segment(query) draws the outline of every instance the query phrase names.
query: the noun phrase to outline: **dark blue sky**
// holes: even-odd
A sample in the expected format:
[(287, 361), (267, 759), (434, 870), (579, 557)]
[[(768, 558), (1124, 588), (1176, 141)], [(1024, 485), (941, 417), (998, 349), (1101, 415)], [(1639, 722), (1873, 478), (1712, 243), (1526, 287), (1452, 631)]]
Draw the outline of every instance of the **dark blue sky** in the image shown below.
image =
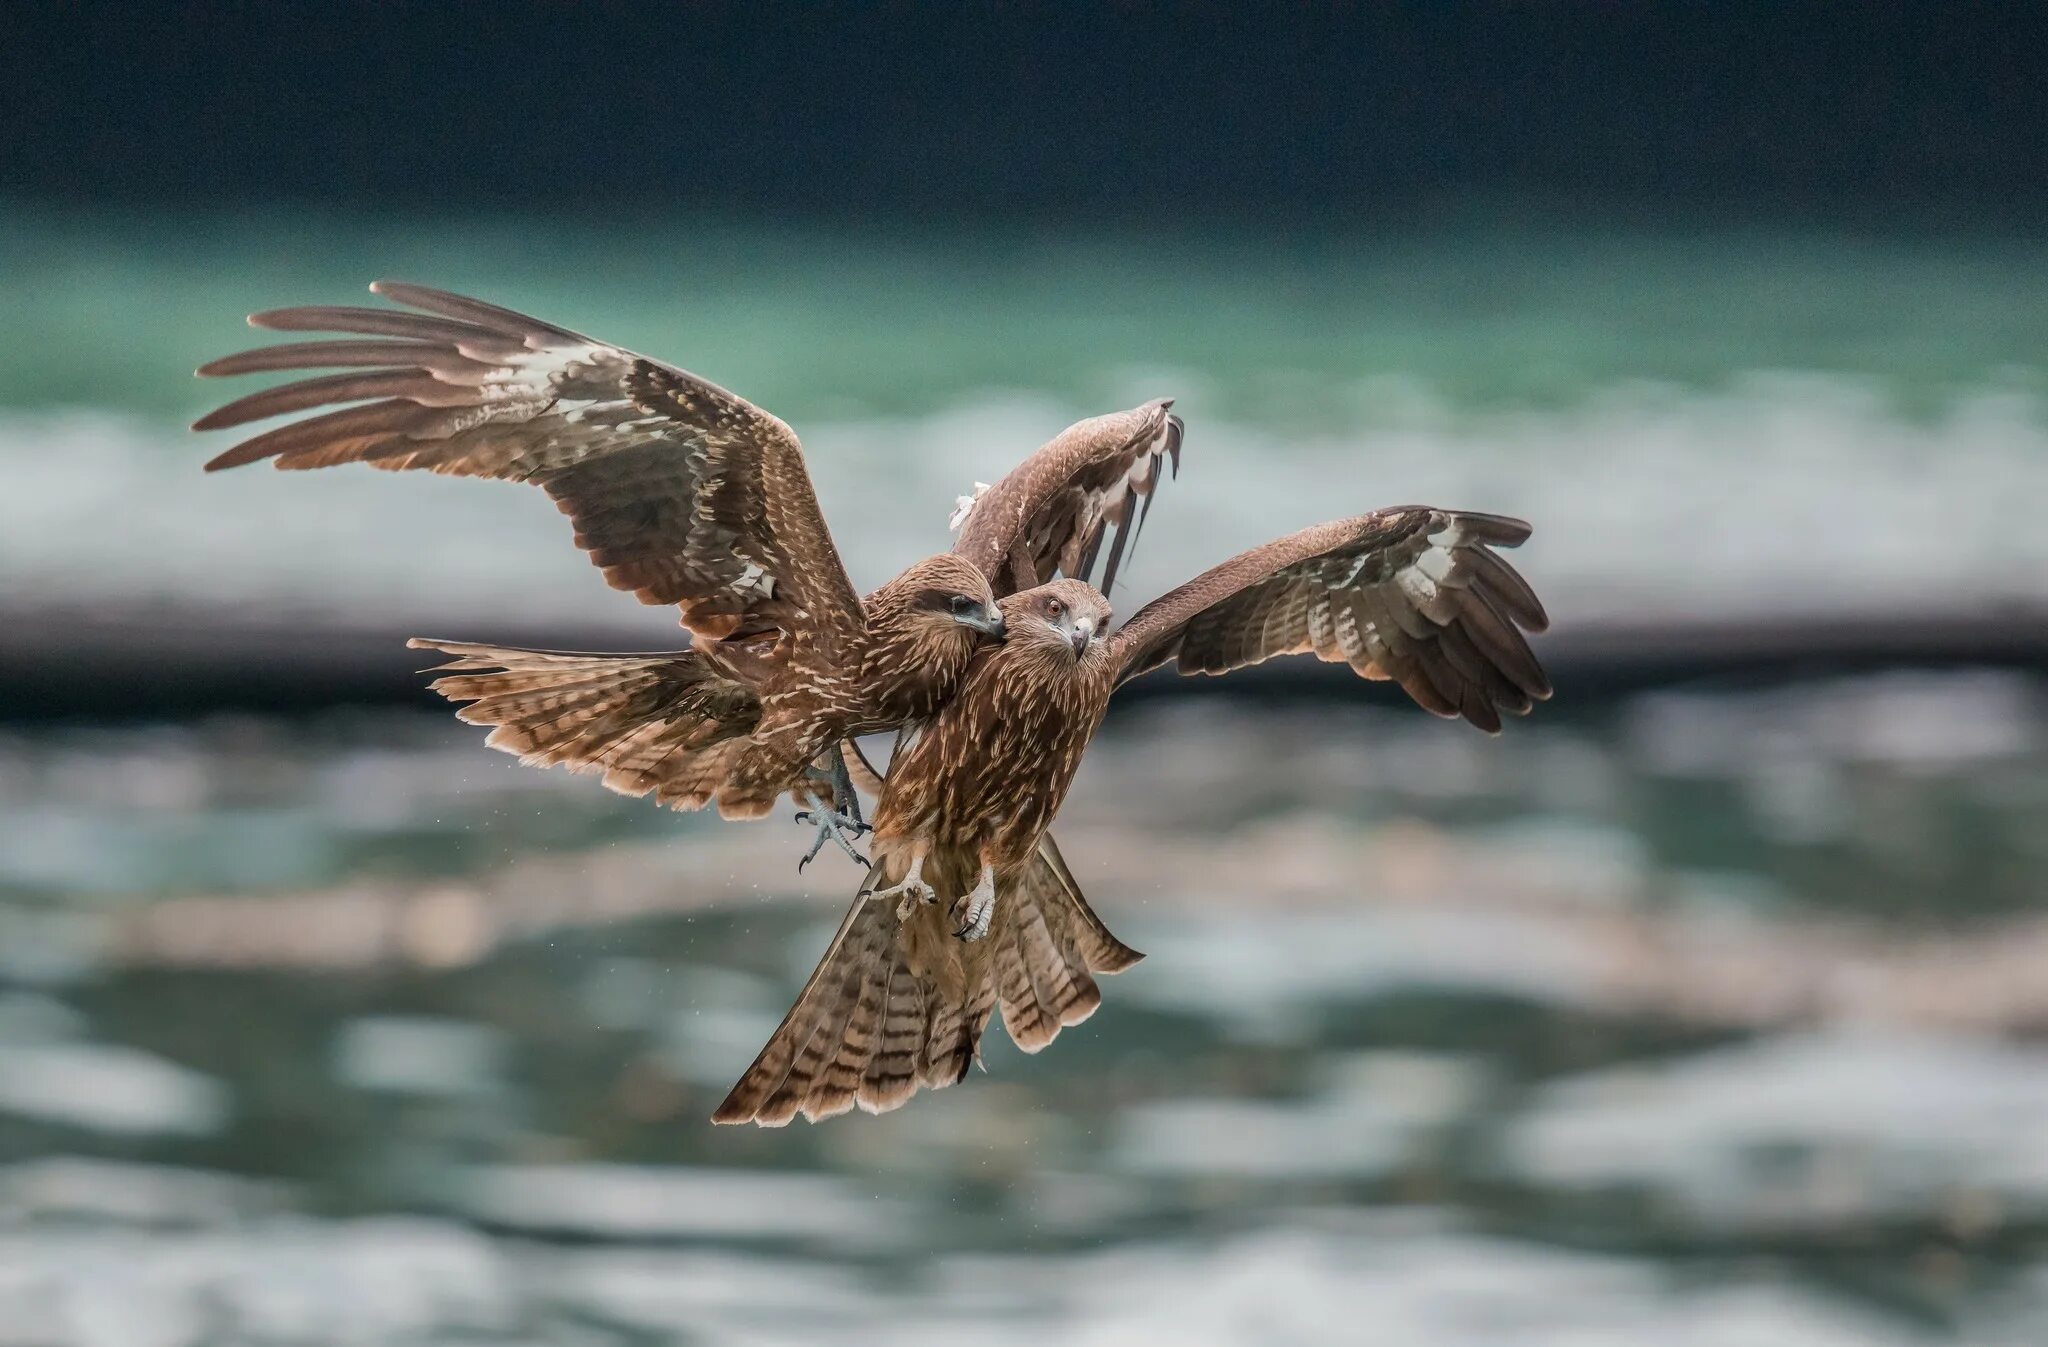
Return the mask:
[(746, 209), (809, 214), (1106, 213), (1141, 221), (1162, 212), (1315, 214), (1479, 192), (1660, 209), (1755, 207), (1803, 212), (1938, 207), (2026, 209), (2047, 199), (2048, 18), (2029, 4), (1563, 3), (1391, 5), (1330, 15), (1324, 6), (781, 5), (448, 3), (17, 4), (0, 41), (0, 95), (8, 105), (0, 148), (0, 193), (20, 197), (178, 204), (288, 202)]

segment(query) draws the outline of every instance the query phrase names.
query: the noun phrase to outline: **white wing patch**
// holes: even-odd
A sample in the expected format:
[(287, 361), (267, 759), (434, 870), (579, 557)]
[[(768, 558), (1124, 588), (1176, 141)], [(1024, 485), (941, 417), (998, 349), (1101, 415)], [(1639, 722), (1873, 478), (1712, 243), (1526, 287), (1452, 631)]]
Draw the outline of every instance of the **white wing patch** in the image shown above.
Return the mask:
[(1462, 541), (1461, 531), (1453, 523), (1427, 536), (1429, 547), (1396, 573), (1395, 580), (1399, 589), (1420, 611), (1433, 614), (1433, 605), (1442, 583), (1455, 567), (1453, 551)]

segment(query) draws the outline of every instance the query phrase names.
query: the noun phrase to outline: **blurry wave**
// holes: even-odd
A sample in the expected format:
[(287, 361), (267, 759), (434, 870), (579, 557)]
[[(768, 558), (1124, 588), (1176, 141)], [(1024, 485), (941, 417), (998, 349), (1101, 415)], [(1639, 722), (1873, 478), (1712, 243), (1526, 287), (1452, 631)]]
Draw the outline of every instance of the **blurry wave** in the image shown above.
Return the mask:
[[(1755, 372), (1717, 393), (1650, 384), (1617, 384), (1563, 409), (1462, 410), (1422, 383), (1384, 377), (1351, 388), (1359, 413), (1349, 429), (1294, 433), (1205, 413), (1207, 390), (1187, 372), (1131, 376), (1113, 404), (1178, 393), (1191, 426), (1184, 466), (1115, 598), (1122, 609), (1243, 547), (1321, 518), (1415, 500), (1527, 515), (1539, 532), (1519, 559), (1560, 622), (1662, 615), (1853, 613), (1882, 619), (1906, 610), (1989, 614), (2048, 595), (2048, 529), (2039, 528), (2039, 503), (2048, 499), (2048, 415), (2039, 396), (1993, 387), (1956, 397), (1937, 416), (1908, 416), (1870, 382), (1839, 376)], [(87, 410), (0, 414), (0, 571), (9, 608), (167, 602), (203, 610), (262, 608), (307, 621), (370, 617), (459, 636), (488, 634), (494, 620), (645, 623), (651, 641), (673, 640), (666, 616), (605, 594), (600, 577), (572, 550), (557, 512), (537, 491), (353, 469), (308, 478), (250, 469), (207, 478), (198, 469), (224, 436), (203, 442), (154, 417)], [(910, 560), (950, 544), (944, 523), (956, 495), (994, 476), (1073, 419), (1105, 408), (994, 390), (917, 417), (820, 419), (801, 425), (820, 495), (858, 583), (873, 586)]]

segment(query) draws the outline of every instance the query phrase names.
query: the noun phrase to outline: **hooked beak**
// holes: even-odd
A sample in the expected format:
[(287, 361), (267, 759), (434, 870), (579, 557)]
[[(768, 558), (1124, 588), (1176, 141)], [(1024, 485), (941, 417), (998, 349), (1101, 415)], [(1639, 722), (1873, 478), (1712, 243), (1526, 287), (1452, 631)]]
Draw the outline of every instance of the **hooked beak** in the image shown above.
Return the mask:
[(1075, 621), (1068, 631), (1068, 640), (1077, 658), (1084, 655), (1094, 635), (1095, 625), (1093, 618), (1084, 617)]
[(955, 621), (999, 641), (1004, 638), (1006, 631), (1005, 621), (999, 608), (978, 606), (965, 612), (955, 615)]

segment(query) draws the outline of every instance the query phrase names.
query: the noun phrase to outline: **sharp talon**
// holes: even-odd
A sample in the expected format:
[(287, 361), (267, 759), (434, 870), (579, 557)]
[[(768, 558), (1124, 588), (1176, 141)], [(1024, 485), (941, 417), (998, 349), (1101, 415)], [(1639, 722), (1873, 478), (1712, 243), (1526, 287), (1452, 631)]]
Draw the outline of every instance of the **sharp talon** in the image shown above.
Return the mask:
[(972, 889), (957, 900), (954, 906), (956, 938), (968, 943), (976, 942), (986, 937), (991, 927), (996, 900), (995, 882), (993, 868), (985, 865), (980, 880)]
[(848, 839), (872, 831), (871, 826), (833, 810), (818, 808), (797, 811), (794, 816), (795, 821), (813, 826), (816, 830), (811, 847), (799, 861), (797, 870), (801, 873), (829, 839), (835, 843), (855, 862), (867, 867), (871, 863), (856, 850)]

